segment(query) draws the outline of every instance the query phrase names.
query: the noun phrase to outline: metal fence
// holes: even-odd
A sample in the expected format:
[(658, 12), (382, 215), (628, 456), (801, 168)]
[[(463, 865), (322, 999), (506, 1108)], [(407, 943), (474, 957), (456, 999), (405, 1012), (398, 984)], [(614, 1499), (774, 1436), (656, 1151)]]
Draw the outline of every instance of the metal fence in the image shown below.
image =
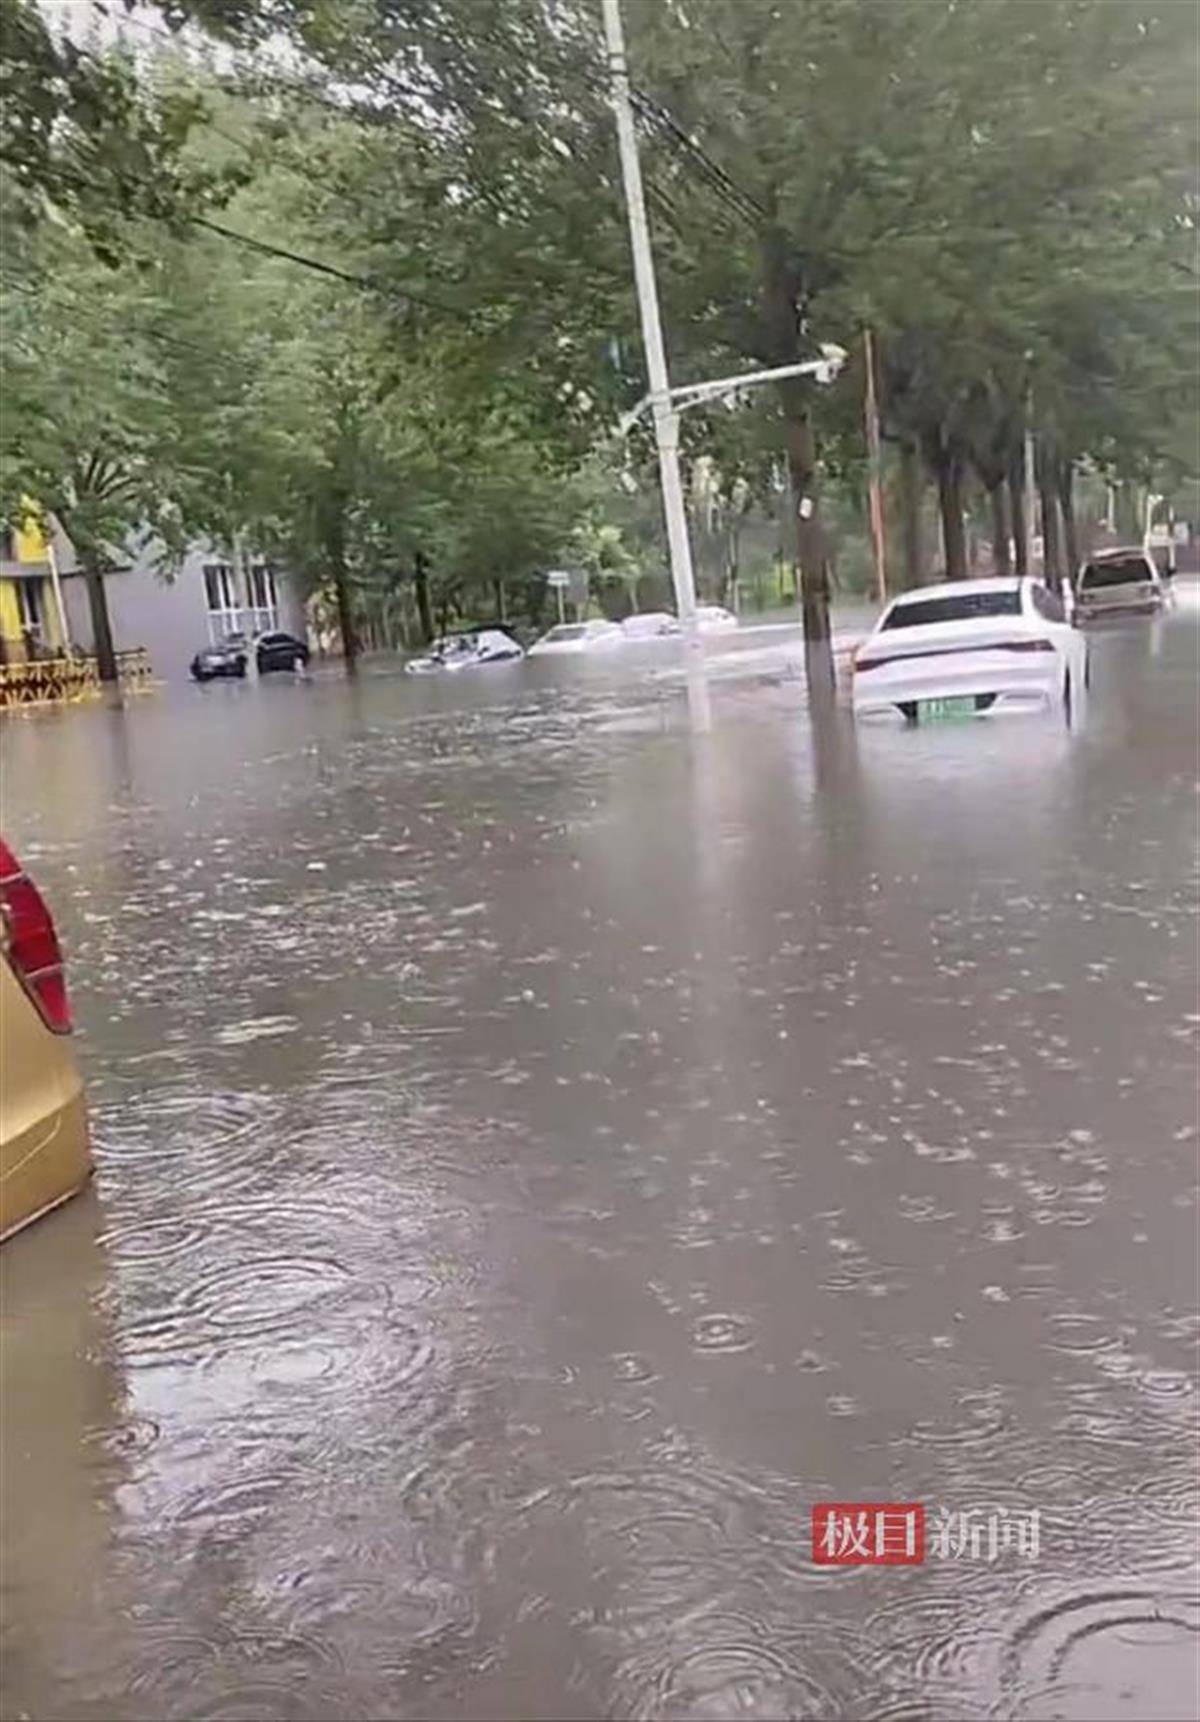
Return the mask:
[[(62, 656), (37, 659), (25, 663), (0, 665), (0, 709), (36, 706), (55, 703), (73, 703), (99, 696), (102, 689), (96, 658), (88, 656)], [(147, 692), (153, 684), (150, 659), (144, 646), (116, 653), (120, 686), (123, 692)]]

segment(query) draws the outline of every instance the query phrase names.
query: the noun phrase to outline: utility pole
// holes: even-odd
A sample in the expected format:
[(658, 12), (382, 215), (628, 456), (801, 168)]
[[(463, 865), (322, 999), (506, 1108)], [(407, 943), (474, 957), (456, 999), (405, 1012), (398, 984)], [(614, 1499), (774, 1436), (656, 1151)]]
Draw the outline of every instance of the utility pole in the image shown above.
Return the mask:
[(254, 639), (252, 591), (249, 565), (245, 556), (241, 531), (235, 527), (232, 534), (231, 547), (235, 583), (243, 631), (247, 641), (246, 664), (250, 679), (257, 680), (257, 652)]
[[(1033, 407), (1032, 384), (1026, 388), (1025, 407), (1025, 430), (1023, 447), (1025, 531), (1028, 563), (1028, 571), (1032, 573), (1034, 531), (1036, 522), (1035, 511), (1036, 481), (1033, 430)], [(1043, 532), (1043, 569), (1045, 556), (1045, 536)]]
[(650, 397), (659, 460), (662, 497), (677, 613), (689, 648), (699, 648), (694, 575), (679, 462), (679, 416), (672, 405), (629, 84), (619, 0), (602, 0), (605, 35), (611, 76), (611, 99), (615, 116)]
[(869, 514), (873, 550), (877, 600), (882, 606), (887, 597), (885, 535), (881, 477), (881, 447), (880, 426), (875, 382), (874, 347), (871, 329), (864, 326), (863, 335), (865, 381), (864, 409), (868, 465)]

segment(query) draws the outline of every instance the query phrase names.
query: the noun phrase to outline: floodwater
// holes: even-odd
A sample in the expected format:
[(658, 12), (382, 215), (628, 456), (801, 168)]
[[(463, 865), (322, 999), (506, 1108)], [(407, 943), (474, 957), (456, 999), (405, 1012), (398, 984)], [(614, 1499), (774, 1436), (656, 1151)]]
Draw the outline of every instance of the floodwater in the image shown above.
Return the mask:
[[(3, 1249), (3, 1714), (31, 1718), (1173, 1718), (1197, 1714), (1195, 1576), (1197, 631), (1200, 591), (1183, 585), (1174, 614), (1097, 634), (1090, 708), (1077, 730), (1036, 716), (908, 730), (808, 719), (791, 636), (765, 634), (714, 654), (710, 733), (694, 734), (670, 645), (595, 665), (542, 661), (436, 685), (389, 674), (166, 690), (118, 713), (82, 708), (5, 724), (5, 827), (53, 900), (63, 928), (95, 1120), (95, 1189)], [(930, 1527), (1040, 1514), (1038, 1553), (951, 1547), (916, 1567), (815, 1565), (809, 1509), (827, 1502), (924, 1502)]]

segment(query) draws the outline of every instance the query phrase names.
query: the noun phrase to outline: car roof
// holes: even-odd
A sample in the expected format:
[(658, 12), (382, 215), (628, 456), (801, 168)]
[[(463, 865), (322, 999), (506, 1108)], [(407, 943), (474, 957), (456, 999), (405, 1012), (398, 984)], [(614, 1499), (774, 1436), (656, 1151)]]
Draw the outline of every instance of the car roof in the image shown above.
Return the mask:
[(988, 576), (971, 580), (933, 582), (896, 594), (892, 601), (893, 605), (897, 606), (910, 602), (924, 601), (933, 596), (954, 597), (978, 592), (1017, 591), (1029, 577), (1015, 576)]
[(443, 641), (455, 639), (471, 639), (487, 633), (500, 633), (511, 639), (517, 638), (507, 626), (499, 623), (477, 624), (473, 627), (451, 631), (438, 636), (439, 640)]
[(1141, 545), (1130, 545), (1126, 546), (1111, 546), (1092, 552), (1086, 560), (1090, 562), (1097, 562), (1109, 559), (1124, 559), (1134, 556), (1149, 557), (1149, 552)]

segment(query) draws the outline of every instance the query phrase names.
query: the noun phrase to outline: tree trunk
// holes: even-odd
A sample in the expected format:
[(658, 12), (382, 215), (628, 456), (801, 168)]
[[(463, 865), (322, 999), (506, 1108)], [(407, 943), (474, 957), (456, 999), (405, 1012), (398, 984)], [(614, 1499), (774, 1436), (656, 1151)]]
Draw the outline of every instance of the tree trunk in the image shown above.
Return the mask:
[(429, 645), (434, 637), (434, 626), (430, 599), (427, 562), (423, 552), (417, 549), (414, 559), (414, 583), (422, 644)]
[(1057, 495), (1049, 474), (1044, 471), (1039, 480), (1039, 495), (1041, 511), (1043, 546), (1043, 574), (1047, 583), (1053, 591), (1060, 592), (1062, 583), (1062, 564)]
[(1010, 540), (1010, 531), (1005, 481), (1001, 479), (989, 490), (992, 524), (992, 552), (993, 574), (1004, 576), (1011, 574), (1012, 562)]
[(1127, 544), (1140, 543), (1142, 532), (1139, 504), (1139, 488), (1131, 481), (1122, 481), (1116, 488), (1116, 529), (1120, 541)]
[[(779, 394), (783, 415), (796, 545), (810, 700), (831, 698), (836, 685), (831, 639), (826, 545), (818, 517), (816, 440), (809, 409), (808, 384), (794, 376), (779, 382)], [(800, 358), (800, 308), (804, 285), (795, 272), (782, 231), (773, 226), (762, 236), (762, 314), (765, 331), (776, 362), (782, 365)]]
[(1009, 472), (1008, 486), (1014, 555), (1015, 571), (1018, 576), (1025, 577), (1030, 571), (1030, 548), (1028, 534), (1028, 522), (1025, 500), (1023, 450), (1019, 450), (1013, 457)]
[(119, 678), (103, 574), (95, 567), (95, 552), (89, 549), (85, 577), (85, 584), (89, 605), (92, 628), (94, 650), (97, 662), (98, 675), (101, 682), (116, 684)]
[(493, 587), (497, 620), (503, 625), (506, 621), (505, 597), (503, 581), (496, 578), (493, 582)]
[(919, 450), (913, 442), (906, 440), (901, 445), (900, 478), (900, 498), (902, 525), (902, 543), (905, 586), (911, 588), (920, 585), (924, 575), (921, 514), (924, 485)]
[(327, 556), (334, 585), (339, 631), (341, 635), (345, 671), (348, 676), (355, 676), (357, 669), (358, 645), (352, 608), (345, 548), (345, 522), (343, 509), (336, 505), (331, 510), (325, 535)]
[(1078, 577), (1081, 564), (1080, 550), (1074, 506), (1074, 468), (1071, 459), (1065, 459), (1059, 463), (1057, 474), (1058, 497), (1063, 519), (1067, 579), (1073, 587)]
[(937, 463), (936, 471), (941, 518), (946, 580), (960, 580), (968, 577), (966, 546), (963, 513), (962, 482), (963, 474), (962, 462), (956, 455), (946, 454)]
[(836, 682), (831, 638), (828, 563), (824, 536), (817, 512), (817, 481), (815, 436), (802, 392), (796, 388), (794, 378), (781, 383), (785, 417), (785, 429), (791, 496), (795, 519), (800, 601), (804, 632), (807, 679), (811, 696), (819, 698), (832, 694)]

